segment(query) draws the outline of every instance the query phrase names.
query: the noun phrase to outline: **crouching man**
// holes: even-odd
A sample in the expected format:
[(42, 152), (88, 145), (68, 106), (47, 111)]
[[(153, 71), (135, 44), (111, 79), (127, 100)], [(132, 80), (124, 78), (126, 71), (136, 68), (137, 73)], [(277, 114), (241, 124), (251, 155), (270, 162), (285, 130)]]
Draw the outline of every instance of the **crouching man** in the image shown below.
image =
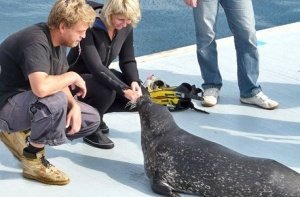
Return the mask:
[[(0, 130), (9, 131), (11, 135), (6, 132), (1, 134), (1, 138), (17, 158), (21, 159), (23, 166), (23, 177), (35, 180), (48, 184), (63, 185), (69, 183), (70, 179), (66, 174), (55, 167), (45, 158), (45, 145), (59, 145), (64, 143), (67, 139), (71, 140), (89, 135), (94, 132), (99, 127), (100, 121), (100, 117), (96, 109), (75, 99), (70, 92), (70, 87), (78, 89), (77, 96), (83, 98), (86, 94), (86, 86), (84, 81), (76, 72), (66, 72), (69, 68), (66, 57), (66, 47), (75, 47), (85, 36), (86, 30), (93, 24), (95, 17), (95, 11), (83, 0), (58, 0), (52, 8), (48, 18), (48, 22), (36, 24), (19, 31), (11, 35), (0, 44), (0, 63), (1, 67), (0, 80)], [(26, 135), (29, 135), (29, 144), (23, 149)], [(18, 131), (31, 129), (31, 134)]]

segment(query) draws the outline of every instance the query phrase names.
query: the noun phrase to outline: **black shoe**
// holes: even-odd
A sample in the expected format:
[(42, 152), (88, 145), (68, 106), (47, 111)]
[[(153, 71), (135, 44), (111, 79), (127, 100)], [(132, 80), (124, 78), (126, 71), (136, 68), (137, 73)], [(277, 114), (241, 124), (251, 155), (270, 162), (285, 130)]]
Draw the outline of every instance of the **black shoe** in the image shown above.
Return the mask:
[(114, 147), (114, 143), (105, 135), (100, 131), (98, 130), (90, 135), (83, 138), (84, 142), (85, 142), (90, 145), (98, 148), (105, 149), (112, 149)]
[(98, 129), (99, 130), (104, 134), (105, 134), (109, 133), (109, 129), (105, 122), (101, 121), (100, 125)]

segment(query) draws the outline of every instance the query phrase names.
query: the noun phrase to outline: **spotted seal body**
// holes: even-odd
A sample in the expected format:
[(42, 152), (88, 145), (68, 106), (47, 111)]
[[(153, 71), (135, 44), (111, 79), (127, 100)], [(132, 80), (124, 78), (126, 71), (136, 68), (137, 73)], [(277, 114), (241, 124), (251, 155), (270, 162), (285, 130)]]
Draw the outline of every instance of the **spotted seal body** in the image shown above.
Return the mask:
[(169, 196), (179, 196), (179, 193), (188, 193), (201, 196), (284, 196), (288, 197), (295, 196), (300, 196), (300, 174), (285, 166), (273, 160), (246, 156), (229, 149), (221, 145), (193, 135), (182, 129), (177, 125), (167, 108), (153, 103), (147, 95), (143, 95), (136, 103), (139, 112), (141, 123), (141, 142), (144, 159), (144, 165), (146, 173), (150, 180), (153, 191), (157, 193)]

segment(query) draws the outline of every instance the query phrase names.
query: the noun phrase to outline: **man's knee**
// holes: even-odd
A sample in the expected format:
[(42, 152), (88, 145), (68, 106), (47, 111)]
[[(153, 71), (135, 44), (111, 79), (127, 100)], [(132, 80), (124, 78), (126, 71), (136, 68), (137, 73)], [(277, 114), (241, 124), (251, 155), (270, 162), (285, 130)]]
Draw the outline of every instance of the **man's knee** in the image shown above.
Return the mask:
[(67, 97), (64, 92), (60, 92), (53, 95), (43, 98), (38, 99), (38, 101), (33, 104), (30, 109), (33, 115), (31, 123), (31, 128), (32, 130), (30, 138), (32, 142), (51, 145), (58, 145), (64, 143), (66, 139), (65, 132), (65, 126), (67, 110)]
[(55, 118), (56, 116), (59, 120), (60, 119), (66, 116), (67, 110), (67, 99), (66, 95), (62, 92), (57, 93), (47, 97), (38, 99), (38, 101), (31, 105), (30, 110), (32, 112), (33, 116), (32, 121), (35, 122), (39, 121), (46, 118), (57, 119)]
[(40, 108), (44, 105), (45, 105), (51, 114), (58, 113), (56, 112), (66, 111), (68, 103), (66, 94), (63, 92), (59, 92), (57, 93), (52, 95), (44, 98), (39, 99), (38, 102), (34, 103), (33, 106), (36, 107)]

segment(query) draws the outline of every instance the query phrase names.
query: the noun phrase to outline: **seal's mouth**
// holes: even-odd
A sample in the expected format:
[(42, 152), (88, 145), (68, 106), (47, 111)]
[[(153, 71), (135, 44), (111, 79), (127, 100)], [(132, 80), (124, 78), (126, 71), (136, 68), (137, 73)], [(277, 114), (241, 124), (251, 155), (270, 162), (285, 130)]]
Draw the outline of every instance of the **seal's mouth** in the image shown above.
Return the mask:
[(144, 93), (143, 95), (139, 97), (136, 101), (137, 102), (130, 102), (132, 101), (127, 102), (127, 105), (126, 103), (125, 108), (129, 108), (129, 110), (131, 110), (135, 108), (140, 109), (141, 107), (142, 106), (148, 103), (151, 103), (152, 102), (150, 97), (148, 97), (150, 96), (146, 94), (146, 96)]
[(138, 98), (136, 103), (137, 107), (139, 107), (148, 103), (151, 103), (152, 102), (150, 96), (146, 94), (143, 94), (142, 96)]
[(138, 105), (134, 102), (128, 101), (130, 102), (127, 102), (124, 108), (129, 108), (129, 110), (132, 110), (138, 106), (135, 105)]

